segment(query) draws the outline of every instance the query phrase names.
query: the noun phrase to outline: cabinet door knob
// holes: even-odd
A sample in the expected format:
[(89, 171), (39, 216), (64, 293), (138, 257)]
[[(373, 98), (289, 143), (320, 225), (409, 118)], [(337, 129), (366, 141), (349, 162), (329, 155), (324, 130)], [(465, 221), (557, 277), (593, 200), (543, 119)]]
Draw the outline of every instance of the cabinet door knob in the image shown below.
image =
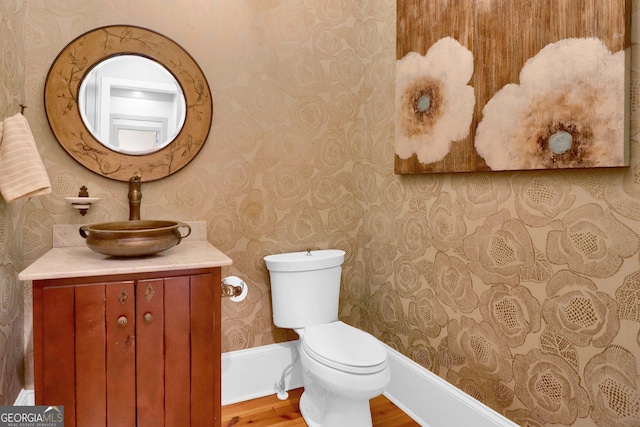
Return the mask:
[(127, 317), (123, 315), (118, 318), (117, 321), (118, 326), (119, 326), (123, 327), (127, 325), (128, 321)]
[(153, 316), (150, 312), (146, 312), (143, 317), (145, 322), (149, 323), (153, 320)]

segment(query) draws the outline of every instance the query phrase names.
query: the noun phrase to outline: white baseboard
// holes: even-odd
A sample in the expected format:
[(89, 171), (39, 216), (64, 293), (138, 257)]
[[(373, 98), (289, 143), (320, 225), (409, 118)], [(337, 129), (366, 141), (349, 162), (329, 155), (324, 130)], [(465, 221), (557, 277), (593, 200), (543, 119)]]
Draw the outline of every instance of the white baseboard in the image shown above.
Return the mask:
[(391, 381), (384, 395), (423, 427), (467, 426), (482, 427), (518, 427), (515, 423), (463, 392), (459, 389), (446, 381), (385, 344), (391, 369)]
[(35, 395), (33, 390), (22, 389), (14, 402), (13, 406), (35, 406)]
[[(509, 420), (390, 347), (385, 345), (391, 369), (391, 381), (384, 395), (423, 427), (473, 426), (478, 427), (519, 427)], [(222, 406), (274, 394), (274, 383), (280, 380), (283, 370), (294, 360), (298, 340), (286, 343), (270, 345), (222, 354)], [(300, 362), (298, 361), (285, 377), (287, 390), (298, 388), (303, 386)]]
[[(269, 395), (275, 394), (275, 383), (280, 381), (283, 371), (296, 358), (298, 340), (284, 343), (268, 345), (249, 349), (223, 353), (222, 358), (222, 406)], [(296, 364), (285, 375), (286, 390), (302, 387), (303, 383), (299, 359)]]

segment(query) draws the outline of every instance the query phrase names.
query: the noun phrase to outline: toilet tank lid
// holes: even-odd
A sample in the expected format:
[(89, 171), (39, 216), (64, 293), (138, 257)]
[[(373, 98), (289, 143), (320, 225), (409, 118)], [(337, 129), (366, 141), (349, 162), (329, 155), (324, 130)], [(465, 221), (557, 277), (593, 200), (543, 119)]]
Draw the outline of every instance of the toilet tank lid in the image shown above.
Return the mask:
[(319, 250), (285, 253), (269, 255), (264, 257), (267, 267), (271, 271), (306, 271), (324, 269), (339, 266), (344, 262), (345, 251), (335, 249), (327, 249), (325, 250)]

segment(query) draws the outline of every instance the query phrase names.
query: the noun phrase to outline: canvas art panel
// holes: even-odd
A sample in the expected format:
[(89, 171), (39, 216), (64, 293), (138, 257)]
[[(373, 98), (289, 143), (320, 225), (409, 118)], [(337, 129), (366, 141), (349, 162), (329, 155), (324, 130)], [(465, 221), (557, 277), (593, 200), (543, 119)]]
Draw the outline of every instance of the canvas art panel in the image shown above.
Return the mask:
[(628, 140), (630, 25), (630, 0), (469, 0), (447, 1), (425, 0), (397, 0), (397, 21), (395, 120), (395, 170), (397, 174), (614, 167), (623, 167), (629, 164)]

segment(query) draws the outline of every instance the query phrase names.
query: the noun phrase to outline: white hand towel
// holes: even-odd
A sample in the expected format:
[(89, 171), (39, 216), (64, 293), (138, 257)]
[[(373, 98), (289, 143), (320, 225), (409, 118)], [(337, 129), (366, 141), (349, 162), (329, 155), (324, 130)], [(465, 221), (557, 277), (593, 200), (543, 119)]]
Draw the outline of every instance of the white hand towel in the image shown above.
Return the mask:
[(0, 140), (0, 192), (8, 203), (21, 198), (37, 196), (50, 193), (51, 189), (50, 181), (39, 154), (32, 134), (26, 119), (22, 114), (18, 114), (6, 119), (0, 129), (2, 136)]

